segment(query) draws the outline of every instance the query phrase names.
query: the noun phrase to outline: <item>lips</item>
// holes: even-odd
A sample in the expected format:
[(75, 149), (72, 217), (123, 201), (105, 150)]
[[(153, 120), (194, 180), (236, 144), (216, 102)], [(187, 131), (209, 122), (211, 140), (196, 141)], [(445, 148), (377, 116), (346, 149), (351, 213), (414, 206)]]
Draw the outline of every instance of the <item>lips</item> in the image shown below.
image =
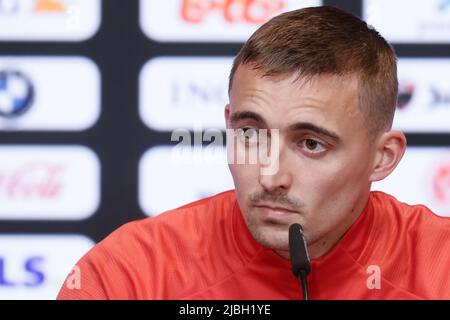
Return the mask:
[(277, 211), (287, 211), (293, 213), (298, 213), (295, 210), (280, 206), (275, 206), (268, 204), (262, 204), (255, 206), (257, 207), (266, 208)]
[(282, 221), (292, 217), (292, 215), (298, 214), (298, 212), (287, 208), (277, 206), (263, 205), (257, 205), (259, 206), (255, 206), (263, 219), (266, 220), (271, 220)]

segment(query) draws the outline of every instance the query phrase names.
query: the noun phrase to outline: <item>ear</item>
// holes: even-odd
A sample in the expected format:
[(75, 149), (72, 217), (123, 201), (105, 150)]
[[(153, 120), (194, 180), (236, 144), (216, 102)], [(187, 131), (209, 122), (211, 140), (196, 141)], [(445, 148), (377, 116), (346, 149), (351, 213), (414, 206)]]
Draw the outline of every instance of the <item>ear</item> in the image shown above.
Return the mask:
[(230, 129), (231, 127), (229, 121), (230, 110), (230, 106), (228, 103), (225, 107), (224, 114), (225, 115), (226, 129)]
[(369, 178), (371, 182), (383, 180), (385, 178), (394, 170), (402, 158), (405, 152), (407, 143), (405, 135), (399, 131), (390, 131), (382, 134), (378, 140), (373, 170)]

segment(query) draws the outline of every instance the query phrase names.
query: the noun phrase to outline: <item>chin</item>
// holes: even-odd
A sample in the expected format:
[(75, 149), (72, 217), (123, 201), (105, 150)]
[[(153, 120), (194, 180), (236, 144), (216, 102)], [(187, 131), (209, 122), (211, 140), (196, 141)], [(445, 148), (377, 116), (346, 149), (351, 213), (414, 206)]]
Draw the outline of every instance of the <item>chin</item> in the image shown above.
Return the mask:
[(275, 250), (289, 250), (288, 229), (284, 227), (282, 229), (278, 226), (273, 226), (270, 225), (266, 226), (259, 226), (256, 228), (248, 226), (250, 231), (256, 241), (265, 247)]

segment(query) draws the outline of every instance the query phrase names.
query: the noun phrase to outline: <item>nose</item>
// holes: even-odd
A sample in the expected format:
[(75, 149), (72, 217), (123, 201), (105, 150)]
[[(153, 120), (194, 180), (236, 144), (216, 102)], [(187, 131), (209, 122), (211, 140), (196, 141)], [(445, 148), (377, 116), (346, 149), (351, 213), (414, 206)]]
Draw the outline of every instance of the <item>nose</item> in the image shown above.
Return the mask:
[(263, 187), (266, 192), (272, 192), (278, 189), (281, 189), (285, 191), (289, 190), (292, 184), (293, 180), (292, 174), (290, 172), (287, 166), (287, 163), (283, 163), (281, 153), (280, 155), (278, 168), (269, 174), (263, 174), (260, 169), (259, 176), (259, 184)]
[(289, 189), (291, 185), (292, 181), (292, 180), (291, 176), (287, 173), (283, 173), (279, 172), (271, 175), (259, 175), (259, 181), (260, 185), (264, 188), (266, 192), (273, 192), (278, 189), (290, 190)]

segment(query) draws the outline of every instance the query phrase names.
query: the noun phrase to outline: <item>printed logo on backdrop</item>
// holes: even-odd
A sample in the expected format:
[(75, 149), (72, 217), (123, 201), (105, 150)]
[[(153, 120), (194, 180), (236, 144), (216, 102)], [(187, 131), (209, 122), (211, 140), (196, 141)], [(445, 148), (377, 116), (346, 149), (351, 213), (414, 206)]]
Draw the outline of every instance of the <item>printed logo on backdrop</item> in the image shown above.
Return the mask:
[(432, 84), (429, 90), (430, 90), (431, 98), (430, 106), (433, 108), (438, 108), (440, 107), (450, 109), (450, 85), (446, 88), (441, 87), (441, 88), (437, 85), (436, 84)]
[(27, 111), (33, 102), (34, 92), (34, 87), (29, 77), (19, 71), (7, 70), (0, 70), (0, 117), (5, 117), (7, 118), (20, 116)]
[[(76, 263), (94, 244), (91, 240), (84, 236), (78, 235), (60, 235), (56, 236), (46, 235), (0, 235), (0, 300), (33, 299), (55, 299), (67, 276)], [(75, 290), (82, 289), (83, 283), (81, 278), (71, 287)], [(79, 269), (77, 274), (82, 274), (83, 270)]]
[(450, 0), (441, 0), (441, 1), (438, 6), (438, 10), (442, 12), (449, 12), (450, 10)]
[(446, 15), (446, 14), (450, 14), (450, 1), (448, 0), (441, 0), (437, 2), (436, 7), (435, 7), (437, 11), (441, 14)]
[(440, 163), (435, 170), (433, 177), (433, 194), (435, 201), (439, 203), (444, 206), (448, 207), (450, 212), (450, 156), (449, 159), (445, 162)]
[(402, 110), (406, 109), (409, 105), (414, 94), (415, 86), (414, 82), (407, 80), (403, 79), (399, 79), (398, 96), (397, 110)]
[(13, 201), (15, 200), (24, 201), (37, 199), (41, 201), (50, 201), (55, 200), (62, 196), (65, 187), (64, 176), (68, 169), (66, 164), (49, 161), (31, 161), (26, 162), (15, 170), (9, 172), (8, 170), (2, 170), (0, 177), (0, 185), (2, 189), (3, 196), (8, 199)]
[(95, 34), (99, 27), (101, 18), (100, 17), (101, 4), (100, 0), (0, 0), (0, 40), (23, 41), (45, 41), (49, 40), (62, 41), (79, 41), (88, 39)]
[(413, 205), (419, 204), (424, 205), (431, 209), (434, 213), (444, 216), (450, 216), (450, 148), (446, 147), (413, 147), (409, 146), (403, 158), (393, 172), (384, 180), (373, 183), (372, 190), (379, 190), (392, 195), (401, 201)]
[(158, 0), (140, 0), (140, 22), (142, 30), (148, 37), (160, 41), (173, 41), (182, 42), (186, 41), (201, 42), (243, 42), (262, 24), (274, 16), (283, 12), (306, 7), (322, 5), (322, 0), (202, 0), (178, 0), (162, 2)]
[(226, 22), (231, 24), (236, 23), (242, 23), (259, 25), (270, 19), (273, 16), (283, 11), (286, 5), (286, 1), (282, 0), (239, 1), (197, 0), (181, 0), (181, 12), (180, 16), (182, 21), (192, 24), (200, 24), (205, 23), (210, 15), (217, 14)]
[(435, 132), (450, 133), (450, 89), (450, 83), (448, 80), (448, 74), (450, 74), (450, 59), (446, 58), (399, 58), (398, 65), (399, 91), (397, 108), (393, 125), (394, 129), (409, 132)]
[(98, 158), (90, 149), (78, 146), (0, 146), (0, 219), (27, 220), (47, 219), (68, 220), (80, 220), (88, 217), (96, 211), (99, 204), (100, 192), (100, 167)]
[[(232, 62), (232, 58), (174, 58), (164, 57), (150, 60), (143, 67), (140, 76), (140, 88), (139, 109), (141, 118), (146, 125), (154, 130), (169, 131), (179, 128), (193, 129), (192, 124), (198, 122), (204, 128), (217, 128), (224, 129), (225, 125), (223, 114), (223, 108), (228, 102), (228, 77)], [(400, 84), (397, 110), (394, 122), (394, 128), (408, 132), (450, 132), (449, 120), (450, 116), (450, 87), (447, 74), (450, 74), (450, 59), (423, 59), (401, 58), (398, 63)]]
[(4, 288), (10, 288), (18, 286), (28, 287), (29, 288), (38, 287), (42, 285), (46, 279), (46, 275), (42, 269), (42, 265), (45, 260), (44, 256), (36, 255), (32, 255), (23, 258), (21, 265), (21, 269), (26, 277), (23, 281), (14, 280), (7, 275), (8, 258), (0, 255), (0, 290)]
[(96, 64), (89, 59), (82, 57), (0, 57), (0, 130), (17, 131), (39, 130), (52, 131), (75, 131), (87, 129), (94, 125), (100, 115), (101, 104), (100, 97), (100, 73)]
[(191, 58), (182, 58), (162, 57), (153, 59), (146, 63), (141, 71), (139, 86), (139, 110), (142, 121), (151, 129), (163, 131), (171, 131), (178, 128), (194, 129), (193, 124), (197, 123), (204, 128), (212, 128), (225, 129), (224, 109), (228, 101), (228, 77), (232, 63), (232, 58), (203, 58), (199, 57)]
[[(418, 0), (398, 0), (394, 1), (386, 0), (364, 0), (363, 11), (363, 16), (366, 21), (372, 25), (385, 37), (391, 42), (398, 43), (450, 43), (450, 6), (448, 0), (430, 0), (426, 1)], [(398, 22), (401, 15), (401, 23)]]

